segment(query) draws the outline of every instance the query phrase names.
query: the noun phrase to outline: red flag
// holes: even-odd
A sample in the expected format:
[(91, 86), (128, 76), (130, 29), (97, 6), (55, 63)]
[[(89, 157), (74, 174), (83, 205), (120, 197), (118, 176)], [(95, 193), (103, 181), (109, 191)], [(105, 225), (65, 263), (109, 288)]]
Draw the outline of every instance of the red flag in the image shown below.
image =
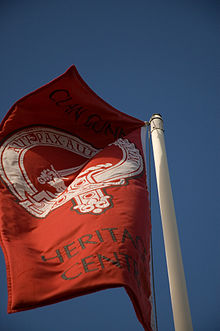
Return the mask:
[(143, 122), (116, 110), (101, 99), (90, 89), (82, 79), (73, 65), (67, 72), (53, 81), (19, 100), (10, 110), (1, 124), (0, 165), (1, 187), (0, 229), (2, 246), (6, 262), (8, 287), (8, 312), (12, 313), (53, 303), (107, 288), (124, 286), (131, 299), (137, 315), (145, 330), (151, 330), (150, 275), (149, 265), (150, 261), (150, 222), (148, 198), (146, 184), (145, 151), (143, 147), (146, 129)]

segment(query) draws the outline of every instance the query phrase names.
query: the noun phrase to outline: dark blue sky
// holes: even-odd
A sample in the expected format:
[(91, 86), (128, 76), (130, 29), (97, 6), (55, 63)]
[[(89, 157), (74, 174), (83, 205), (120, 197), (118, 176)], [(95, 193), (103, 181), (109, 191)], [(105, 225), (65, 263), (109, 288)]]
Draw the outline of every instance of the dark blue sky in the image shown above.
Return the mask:
[[(166, 144), (181, 244), (194, 330), (199, 331), (220, 331), (220, 291), (219, 236), (220, 232), (219, 199), (219, 105), (219, 60), (220, 56), (219, 37), (219, 1), (206, 0), (152, 1), (146, 0), (128, 1), (68, 0), (38, 1), (10, 0), (1, 2), (0, 9), (1, 52), (0, 57), (1, 119), (16, 100), (61, 74), (72, 64), (76, 65), (80, 74), (92, 89), (105, 100), (122, 111), (143, 120), (149, 120), (153, 113), (161, 113), (164, 119)], [(137, 320), (131, 304), (123, 289), (109, 290), (26, 312), (7, 315), (7, 290), (5, 266), (2, 251), (0, 257), (0, 329), (4, 331), (88, 330), (123, 331), (143, 330)], [(154, 170), (152, 170), (152, 219), (156, 292), (159, 330), (164, 331), (173, 331), (173, 325), (164, 249)]]

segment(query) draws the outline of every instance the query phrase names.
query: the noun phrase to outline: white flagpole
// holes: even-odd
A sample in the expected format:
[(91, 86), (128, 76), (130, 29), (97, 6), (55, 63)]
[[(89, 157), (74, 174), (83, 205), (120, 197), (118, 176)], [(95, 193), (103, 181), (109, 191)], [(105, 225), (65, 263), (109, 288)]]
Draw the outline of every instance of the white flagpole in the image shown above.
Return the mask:
[(177, 226), (172, 193), (169, 174), (166, 152), (164, 138), (163, 121), (161, 115), (156, 114), (151, 117), (150, 121), (152, 142), (155, 166), (159, 199), (163, 231), (166, 257), (172, 306), (175, 329), (177, 331), (191, 331), (193, 330), (189, 305), (181, 253), (180, 245)]

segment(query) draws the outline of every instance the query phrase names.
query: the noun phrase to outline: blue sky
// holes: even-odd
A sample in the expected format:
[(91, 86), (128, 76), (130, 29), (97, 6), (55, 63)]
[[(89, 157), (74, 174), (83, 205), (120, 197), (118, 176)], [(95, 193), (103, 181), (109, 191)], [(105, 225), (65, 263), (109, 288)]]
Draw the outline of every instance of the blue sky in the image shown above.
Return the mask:
[[(63, 73), (71, 64), (75, 64), (81, 76), (96, 93), (113, 106), (128, 114), (143, 120), (149, 120), (152, 114), (161, 113), (164, 120), (166, 145), (179, 231), (193, 325), (196, 331), (216, 331), (220, 329), (220, 288), (219, 239), (220, 227), (219, 188), (219, 97), (218, 93), (220, 48), (219, 43), (219, 1), (189, 0), (128, 1), (68, 0), (39, 1), (12, 0), (0, 2), (0, 41), (1, 103), (0, 114), (1, 120), (12, 104), (18, 99)], [(4, 331), (73, 330), (124, 330), (129, 331), (142, 330), (129, 299), (123, 289), (107, 290), (46, 307), (7, 316), (7, 290), (5, 266), (2, 252), (0, 252), (0, 329)], [(152, 220), (156, 295), (159, 330), (170, 331), (174, 329), (170, 299), (160, 216), (154, 171), (152, 168)]]

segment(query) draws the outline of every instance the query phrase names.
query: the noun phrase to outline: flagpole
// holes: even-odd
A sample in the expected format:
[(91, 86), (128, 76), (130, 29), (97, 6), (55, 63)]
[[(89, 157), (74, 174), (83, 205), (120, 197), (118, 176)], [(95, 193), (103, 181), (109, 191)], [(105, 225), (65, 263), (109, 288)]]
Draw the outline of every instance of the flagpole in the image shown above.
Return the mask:
[(156, 175), (159, 199), (162, 224), (166, 257), (172, 306), (175, 329), (177, 331), (189, 331), (193, 330), (187, 292), (183, 266), (180, 245), (177, 226), (174, 205), (170, 180), (167, 160), (164, 137), (163, 121), (161, 115), (156, 114), (151, 117), (150, 121), (152, 142), (155, 166)]

